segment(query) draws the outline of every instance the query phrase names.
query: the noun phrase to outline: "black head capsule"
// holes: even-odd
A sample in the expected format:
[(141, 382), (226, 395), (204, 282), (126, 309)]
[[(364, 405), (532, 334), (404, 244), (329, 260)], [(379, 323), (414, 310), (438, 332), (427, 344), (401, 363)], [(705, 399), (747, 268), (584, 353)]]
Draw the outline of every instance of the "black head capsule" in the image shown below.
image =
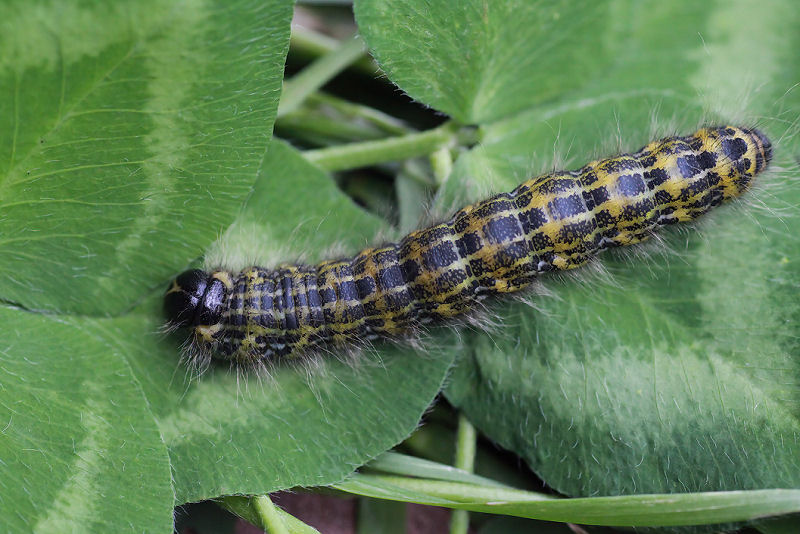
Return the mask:
[(172, 281), (165, 295), (164, 306), (165, 314), (170, 324), (180, 327), (185, 327), (193, 324), (197, 308), (203, 297), (207, 286), (208, 273), (197, 269), (184, 271)]
[(221, 322), (222, 314), (231, 283), (229, 273), (221, 272), (208, 273), (201, 270), (196, 269), (183, 272), (177, 278), (173, 280), (165, 295), (164, 308), (169, 324), (179, 327), (196, 326), (199, 334), (207, 334), (209, 329)]

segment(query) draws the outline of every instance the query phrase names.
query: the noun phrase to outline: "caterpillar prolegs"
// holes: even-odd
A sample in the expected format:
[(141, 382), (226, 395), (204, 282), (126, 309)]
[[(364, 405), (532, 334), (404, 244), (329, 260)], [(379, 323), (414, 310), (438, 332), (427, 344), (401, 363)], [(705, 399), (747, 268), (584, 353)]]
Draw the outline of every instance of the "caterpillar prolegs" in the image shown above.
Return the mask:
[(273, 269), (250, 267), (239, 272), (188, 270), (172, 281), (164, 300), (170, 326), (192, 328), (192, 349), (201, 357), (214, 356), (246, 365), (275, 357), (292, 357), (308, 352), (376, 338), (404, 336), (425, 323), (448, 320), (470, 312), (483, 297), (523, 291), (543, 272), (574, 269), (606, 248), (635, 244), (650, 237), (660, 226), (697, 219), (708, 210), (747, 191), (754, 177), (768, 166), (772, 155), (771, 142), (757, 129), (726, 126), (704, 128), (686, 137), (669, 137), (650, 143), (637, 152), (591, 162), (577, 171), (550, 173), (530, 179), (512, 190), (462, 208), (445, 222), (411, 233), (399, 242), (361, 251), (354, 258), (327, 261), (314, 265), (281, 265)]

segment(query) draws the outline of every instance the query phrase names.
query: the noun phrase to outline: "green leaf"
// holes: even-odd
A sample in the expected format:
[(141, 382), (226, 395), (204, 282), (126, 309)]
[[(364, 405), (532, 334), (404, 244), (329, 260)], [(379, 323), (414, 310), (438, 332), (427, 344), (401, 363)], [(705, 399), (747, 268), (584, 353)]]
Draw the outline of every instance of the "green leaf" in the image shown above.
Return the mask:
[(107, 532), (123, 530), (167, 532), (172, 526), (173, 494), (167, 450), (141, 390), (122, 356), (91, 332), (91, 319), (64, 320), (0, 306), (0, 377), (0, 467), (0, 514), (3, 518), (3, 530), (10, 532)]
[[(3, 466), (0, 507), (8, 531), (101, 532), (124, 529), (159, 533), (171, 529), (174, 492), (169, 452), (143, 389), (129, 365), (125, 344), (156, 337), (159, 312), (136, 324), (136, 316), (102, 320), (87, 315), (119, 313), (194, 259), (236, 215), (250, 190), (270, 136), (288, 43), (292, 1), (179, 3), (69, 2), (5, 2), (0, 28), (0, 200), (0, 298), (47, 314), (0, 307), (4, 327), (0, 335), (0, 404), (6, 417), (0, 427), (0, 462)], [(122, 331), (117, 322), (136, 326)]]
[(613, 59), (614, 43), (609, 41), (602, 30), (615, 24), (607, 2), (591, 2), (512, 0), (493, 2), (482, 0), (464, 0), (456, 4), (415, 0), (355, 0), (354, 5), (359, 29), (373, 54), (390, 79), (413, 98), (466, 123), (482, 123), (515, 113), (534, 104), (541, 103), (584, 85)]
[(253, 183), (269, 137), (279, 98), (292, 6), (291, 0), (168, 3), (151, 0), (140, 2), (70, 2), (16, 1), (5, 3), (0, 30), (0, 270), (0, 298), (32, 309), (89, 314), (117, 314), (201, 252), (231, 222)]
[(691, 132), (702, 118), (753, 124), (740, 116), (742, 105), (775, 142), (776, 167), (742, 203), (721, 209), (695, 228), (665, 230), (663, 243), (606, 255), (599, 264), (610, 277), (584, 272), (580, 278), (541, 279), (555, 297), (534, 296), (536, 310), (522, 305), (498, 306), (501, 329), (488, 336), (467, 334), (465, 353), (449, 384), (447, 395), (491, 439), (521, 455), (550, 487), (569, 495), (687, 492), (800, 486), (799, 399), (800, 307), (797, 297), (800, 284), (800, 190), (795, 186), (797, 142), (792, 125), (800, 113), (800, 93), (796, 90), (800, 18), (792, 3), (714, 5), (689, 2), (641, 2), (628, 13), (625, 2), (614, 2), (615, 24), (605, 28), (607, 40), (622, 42), (616, 62), (587, 86), (506, 120), (483, 126), (483, 145), (460, 157), (439, 202), (450, 207), (453, 198), (479, 196), (489, 189), (509, 190), (536, 170), (545, 170), (554, 152), (569, 150), (571, 169), (585, 164), (592, 155), (636, 149), (654, 136), (652, 122), (661, 133)]
[[(296, 486), (315, 486), (337, 482), (359, 466), (409, 436), (422, 414), (439, 390), (453, 356), (420, 355), (401, 347), (379, 347), (380, 351), (366, 350), (356, 363), (331, 356), (293, 366), (286, 362), (273, 368), (270, 377), (232, 372), (225, 364), (216, 366), (195, 380), (178, 360), (182, 333), (167, 337), (154, 335), (159, 326), (161, 298), (159, 293), (125, 317), (97, 321), (99, 334), (127, 356), (147, 398), (169, 450), (177, 502), (188, 502), (231, 494), (261, 494)], [(208, 262), (232, 266), (254, 261), (264, 265), (301, 256), (309, 260), (326, 255), (323, 248), (339, 240), (347, 251), (354, 251), (382, 227), (380, 220), (358, 208), (339, 191), (331, 178), (305, 161), (299, 153), (282, 143), (272, 142), (252, 196), (242, 214), (210, 252)]]
[(210, 246), (205, 255), (206, 266), (210, 268), (221, 266), (230, 269), (240, 269), (251, 265), (269, 263), (274, 264), (298, 259), (305, 262), (312, 262), (330, 258), (342, 249), (356, 251), (372, 242), (378, 233), (389, 234), (393, 232), (383, 220), (357, 207), (337, 186), (330, 176), (306, 161), (300, 153), (284, 142), (276, 140), (270, 147), (252, 194), (245, 207), (223, 236)]

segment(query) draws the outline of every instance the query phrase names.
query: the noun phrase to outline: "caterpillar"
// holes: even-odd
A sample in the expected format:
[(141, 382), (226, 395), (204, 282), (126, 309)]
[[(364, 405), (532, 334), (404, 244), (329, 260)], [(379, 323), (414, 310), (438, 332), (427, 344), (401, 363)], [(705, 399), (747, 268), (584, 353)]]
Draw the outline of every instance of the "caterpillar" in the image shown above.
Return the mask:
[(631, 245), (648, 239), (659, 227), (696, 219), (715, 206), (741, 195), (750, 187), (753, 178), (770, 164), (773, 149), (767, 137), (757, 129), (724, 126), (703, 128), (690, 135), (667, 137), (650, 143), (637, 152), (594, 161), (575, 171), (559, 171), (532, 178), (509, 193), (502, 193), (458, 210), (449, 220), (408, 234), (400, 242), (363, 250), (352, 258), (324, 261), (316, 265), (283, 264), (271, 269), (254, 266), (239, 272), (188, 270), (171, 281), (164, 302), (169, 327), (190, 327), (191, 358), (217, 357), (245, 365), (348, 345), (382, 337), (399, 338), (428, 323), (445, 321), (469, 313), (483, 298), (523, 291), (542, 273), (577, 268), (606, 248)]

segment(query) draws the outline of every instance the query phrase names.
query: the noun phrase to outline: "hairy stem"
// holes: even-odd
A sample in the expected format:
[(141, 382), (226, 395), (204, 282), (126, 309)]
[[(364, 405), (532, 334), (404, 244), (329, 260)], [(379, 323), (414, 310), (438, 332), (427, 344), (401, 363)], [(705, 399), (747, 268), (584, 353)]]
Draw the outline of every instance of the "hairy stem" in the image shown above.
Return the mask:
[[(292, 53), (302, 57), (312, 59), (326, 54), (336, 49), (341, 43), (333, 38), (297, 24), (293, 24), (292, 27), (290, 45)], [(352, 64), (353, 68), (364, 74), (370, 75), (374, 75), (379, 72), (379, 68), (375, 62), (369, 57), (364, 57), (359, 59)]]
[[(260, 512), (256, 510), (251, 497), (239, 496), (231, 495), (233, 496), (226, 496), (221, 499), (216, 501), (218, 505), (232, 513), (241, 517), (253, 524), (268, 528), (263, 522)], [(289, 534), (320, 534), (317, 530), (277, 507), (273, 505), (274, 510), (283, 523)], [(268, 532), (275, 532), (271, 530)]]
[[(474, 463), (476, 451), (477, 435), (476, 429), (462, 413), (459, 413), (458, 420), (458, 424), (455, 459), (455, 467), (463, 470), (472, 473), (474, 469)], [(469, 526), (469, 512), (465, 510), (453, 510), (450, 526), (450, 534), (466, 534)]]
[(281, 117), (297, 109), (306, 98), (358, 59), (364, 55), (365, 51), (363, 41), (355, 36), (343, 42), (340, 46), (317, 59), (290, 80), (284, 82), (283, 92), (279, 106), (277, 116)]
[(259, 495), (251, 498), (251, 505), (259, 517), (261, 525), (269, 534), (289, 534), (288, 530), (277, 508), (271, 500), (269, 495)]
[(449, 175), (452, 170), (453, 164), (452, 156), (448, 147), (443, 147), (429, 155), (429, 157), (435, 180), (438, 185), (442, 185)]
[(322, 92), (316, 92), (309, 96), (308, 100), (308, 104), (327, 105), (337, 111), (341, 116), (350, 118), (356, 120), (362, 120), (391, 135), (402, 135), (414, 132), (413, 129), (405, 125), (403, 121), (385, 113), (370, 107), (361, 104), (350, 102), (341, 98)]
[(460, 138), (455, 123), (449, 122), (441, 126), (427, 131), (388, 138), (380, 140), (354, 143), (303, 152), (306, 159), (327, 171), (333, 171), (353, 169), (391, 161), (397, 161), (429, 154), (443, 147), (454, 145), (458, 143)]
[(285, 116), (276, 123), (276, 131), (283, 137), (287, 136), (314, 145), (328, 146), (346, 142), (353, 142), (386, 138), (385, 133), (370, 127), (354, 122), (325, 116), (318, 112), (309, 111), (302, 107), (300, 109)]
[(379, 139), (394, 135), (405, 135), (415, 131), (398, 119), (367, 106), (349, 102), (338, 97), (319, 92), (315, 92), (308, 96), (299, 108), (278, 119), (275, 124), (276, 132), (283, 136), (287, 135), (312, 145), (327, 146), (343, 143)]

